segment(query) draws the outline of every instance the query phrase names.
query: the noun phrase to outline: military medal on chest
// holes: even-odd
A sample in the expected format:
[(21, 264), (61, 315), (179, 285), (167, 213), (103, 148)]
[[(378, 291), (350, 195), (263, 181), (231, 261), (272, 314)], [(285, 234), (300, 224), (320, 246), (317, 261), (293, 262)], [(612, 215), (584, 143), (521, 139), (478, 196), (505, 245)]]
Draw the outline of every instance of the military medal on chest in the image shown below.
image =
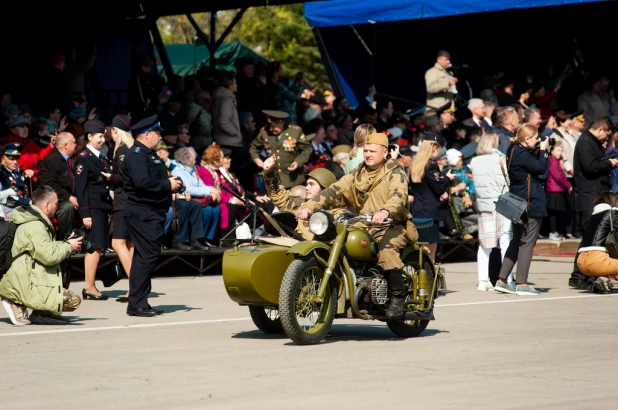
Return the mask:
[(288, 134), (286, 132), (285, 137), (285, 138), (283, 142), (283, 146), (285, 151), (290, 152), (294, 151), (296, 147), (296, 142), (294, 138)]

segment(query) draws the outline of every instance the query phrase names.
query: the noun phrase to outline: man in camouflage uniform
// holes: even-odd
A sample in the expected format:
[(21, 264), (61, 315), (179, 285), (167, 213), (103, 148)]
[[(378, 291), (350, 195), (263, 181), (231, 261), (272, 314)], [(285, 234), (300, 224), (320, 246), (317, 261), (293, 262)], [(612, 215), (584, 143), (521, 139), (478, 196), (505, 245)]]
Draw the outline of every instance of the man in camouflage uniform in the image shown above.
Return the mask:
[[(332, 185), (304, 204), (299, 213), (299, 218), (306, 220), (312, 212), (322, 209), (329, 209), (348, 206), (360, 214), (373, 213), (372, 227), (359, 223), (354, 225), (367, 231), (378, 242), (378, 263), (388, 284), (391, 301), (387, 313), (387, 317), (397, 317), (402, 315), (407, 292), (403, 282), (402, 270), (403, 266), (399, 252), (405, 247), (409, 240), (416, 240), (418, 236), (412, 233), (417, 231), (411, 226), (408, 199), (408, 181), (404, 170), (394, 159), (387, 159), (388, 149), (388, 138), (383, 133), (371, 133), (367, 138), (363, 148), (364, 164)], [(394, 222), (389, 226), (379, 226), (387, 218), (392, 218)]]
[(278, 176), (281, 183), (287, 190), (295, 185), (299, 185), (305, 183), (304, 165), (308, 160), (312, 152), (312, 147), (308, 142), (300, 127), (291, 124), (285, 131), (283, 128), (285, 120), (289, 116), (286, 112), (266, 110), (262, 112), (266, 115), (267, 125), (261, 129), (258, 135), (251, 144), (250, 149), (251, 158), (258, 167), (263, 168), (263, 162), (260, 158), (260, 151), (264, 149), (268, 158), (274, 154), (277, 160)]
[[(267, 192), (273, 203), (281, 212), (290, 212), (294, 213), (298, 211), (306, 201), (312, 198), (324, 189), (328, 188), (332, 184), (336, 181), (336, 177), (331, 171), (324, 169), (316, 169), (307, 175), (307, 181), (304, 196), (296, 196), (291, 194), (290, 190), (285, 189), (279, 180), (279, 173), (275, 170), (274, 166), (276, 159), (274, 155), (263, 162), (264, 174), (264, 178)], [(308, 221), (299, 220), (296, 230), (304, 239), (309, 240), (313, 239), (313, 234), (309, 231)], [(342, 210), (341, 208), (330, 211), (334, 215)]]

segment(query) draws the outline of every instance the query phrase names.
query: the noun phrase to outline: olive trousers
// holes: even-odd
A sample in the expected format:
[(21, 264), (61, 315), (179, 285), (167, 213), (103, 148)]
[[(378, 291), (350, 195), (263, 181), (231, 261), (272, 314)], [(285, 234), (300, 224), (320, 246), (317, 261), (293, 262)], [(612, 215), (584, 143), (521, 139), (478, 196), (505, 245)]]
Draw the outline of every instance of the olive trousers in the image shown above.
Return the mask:
[(372, 227), (367, 229), (367, 232), (378, 242), (378, 264), (383, 271), (402, 269), (404, 266), (400, 256), (400, 251), (405, 247), (408, 242), (405, 229), (402, 227), (392, 226), (390, 227)]

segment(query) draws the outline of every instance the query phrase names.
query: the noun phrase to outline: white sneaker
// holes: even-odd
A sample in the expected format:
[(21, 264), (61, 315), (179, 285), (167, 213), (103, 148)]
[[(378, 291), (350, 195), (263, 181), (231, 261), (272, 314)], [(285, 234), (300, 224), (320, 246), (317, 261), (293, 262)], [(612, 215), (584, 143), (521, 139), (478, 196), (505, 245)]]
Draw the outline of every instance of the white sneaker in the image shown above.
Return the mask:
[(17, 326), (21, 326), (30, 325), (31, 323), (27, 318), (27, 310), (26, 308), (16, 304), (9, 300), (1, 297), (2, 303), (12, 323)]
[(483, 281), (479, 281), (477, 289), (477, 291), (490, 291), (495, 289), (489, 280), (481, 280)]

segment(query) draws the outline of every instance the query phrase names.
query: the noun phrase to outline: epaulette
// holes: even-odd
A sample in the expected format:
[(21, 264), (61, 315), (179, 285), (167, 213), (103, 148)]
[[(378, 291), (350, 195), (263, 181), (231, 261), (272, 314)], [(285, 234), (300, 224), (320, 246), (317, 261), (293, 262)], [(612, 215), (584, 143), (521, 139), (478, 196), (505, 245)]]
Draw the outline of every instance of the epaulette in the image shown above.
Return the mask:
[(137, 146), (133, 146), (132, 149), (133, 152), (137, 153), (141, 152), (141, 147)]
[(301, 127), (297, 125), (292, 124), (287, 127), (292, 129), (299, 130), (301, 129)]
[(80, 156), (85, 157), (90, 156), (91, 154), (89, 150), (85, 149), (80, 153)]

